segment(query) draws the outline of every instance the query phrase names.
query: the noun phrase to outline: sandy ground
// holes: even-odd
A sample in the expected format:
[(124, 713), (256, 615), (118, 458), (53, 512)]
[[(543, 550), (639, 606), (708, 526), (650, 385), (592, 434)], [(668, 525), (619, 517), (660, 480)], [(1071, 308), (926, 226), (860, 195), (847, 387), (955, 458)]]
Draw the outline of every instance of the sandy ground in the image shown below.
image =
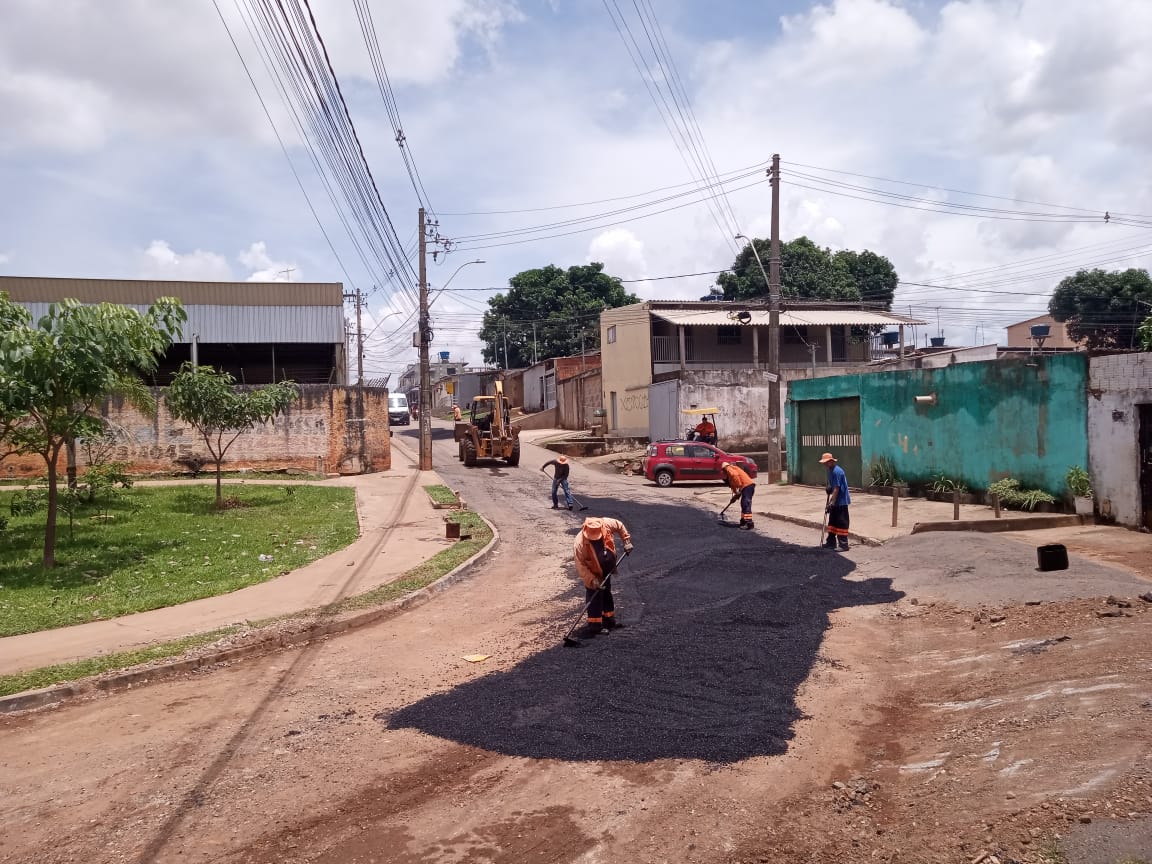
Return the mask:
[(1055, 862), (1111, 864), (1152, 853), (1152, 605), (1137, 599), (1152, 583), (1134, 572), (1075, 557), (1068, 572), (1039, 574), (1028, 546), (1007, 538), (924, 535), (842, 555), (815, 550), (808, 530), (771, 522), (749, 534), (719, 527), (689, 487), (658, 490), (638, 478), (612, 477), (575, 466), (573, 492), (595, 512), (625, 518), (638, 549), (618, 580), (620, 615), (631, 627), (571, 651), (558, 645), (582, 598), (566, 565), (579, 514), (549, 511), (542, 451), (527, 446), (521, 468), (458, 466), (448, 441), (437, 440), (437, 470), (499, 525), (504, 543), (480, 573), (420, 609), (333, 640), (142, 688), (0, 720), (0, 861), (25, 862), (651, 862)]

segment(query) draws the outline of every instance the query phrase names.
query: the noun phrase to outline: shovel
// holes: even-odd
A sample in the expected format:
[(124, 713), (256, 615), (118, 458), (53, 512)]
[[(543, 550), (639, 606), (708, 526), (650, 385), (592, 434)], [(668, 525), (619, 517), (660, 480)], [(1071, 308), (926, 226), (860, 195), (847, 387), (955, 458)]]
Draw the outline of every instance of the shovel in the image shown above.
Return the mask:
[(615, 574), (620, 563), (630, 554), (628, 550), (626, 550), (617, 560), (611, 572), (602, 582), (601, 588), (596, 589), (596, 591), (584, 606), (563, 638), (562, 646), (573, 648), (582, 647), (583, 643), (578, 639), (572, 636), (572, 634), (582, 621), (585, 614), (592, 603), (603, 589), (603, 585), (611, 576)]
[(826, 537), (826, 529), (829, 517), (829, 508), (832, 497), (831, 493), (827, 496), (822, 525), (820, 531), (820, 538), (818, 544), (821, 548), (824, 544)]

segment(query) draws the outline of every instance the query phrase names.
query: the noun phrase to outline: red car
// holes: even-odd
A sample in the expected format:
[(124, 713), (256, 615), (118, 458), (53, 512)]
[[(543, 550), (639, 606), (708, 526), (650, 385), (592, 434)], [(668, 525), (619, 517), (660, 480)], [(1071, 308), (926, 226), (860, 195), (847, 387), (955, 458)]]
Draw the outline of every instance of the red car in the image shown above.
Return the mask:
[(742, 455), (726, 453), (711, 445), (699, 442), (677, 441), (661, 441), (649, 445), (643, 463), (645, 477), (661, 487), (668, 487), (678, 481), (721, 481), (721, 465), (726, 461), (736, 464), (748, 473), (753, 480), (757, 477), (758, 467), (752, 459)]

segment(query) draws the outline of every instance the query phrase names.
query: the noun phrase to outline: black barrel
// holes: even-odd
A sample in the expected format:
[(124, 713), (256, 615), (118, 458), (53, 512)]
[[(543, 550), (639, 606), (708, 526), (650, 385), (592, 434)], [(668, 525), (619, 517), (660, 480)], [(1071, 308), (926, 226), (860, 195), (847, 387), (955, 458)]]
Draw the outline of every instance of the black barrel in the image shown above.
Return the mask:
[(1067, 548), (1061, 544), (1051, 544), (1037, 547), (1038, 570), (1043, 571), (1064, 570), (1069, 567)]

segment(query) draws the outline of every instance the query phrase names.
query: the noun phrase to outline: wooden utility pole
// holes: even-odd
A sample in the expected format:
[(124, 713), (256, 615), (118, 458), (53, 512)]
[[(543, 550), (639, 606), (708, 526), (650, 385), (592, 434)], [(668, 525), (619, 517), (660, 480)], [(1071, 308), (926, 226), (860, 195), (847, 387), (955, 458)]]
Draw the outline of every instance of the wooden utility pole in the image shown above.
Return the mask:
[(420, 373), (419, 416), (419, 470), (423, 471), (432, 470), (431, 412), (432, 406), (430, 383), (430, 363), (428, 293), (426, 258), (427, 227), (425, 220), (425, 210), (421, 207), (418, 214), (419, 262), (419, 351)]
[(779, 203), (780, 193), (780, 158), (778, 153), (772, 156), (771, 179), (771, 229), (769, 267), (769, 326), (768, 367), (774, 378), (769, 384), (769, 443), (768, 466), (769, 482), (779, 482), (782, 475), (780, 438), (781, 426), (780, 372), (779, 351), (780, 338), (779, 329), (780, 307), (780, 272), (781, 268)]

